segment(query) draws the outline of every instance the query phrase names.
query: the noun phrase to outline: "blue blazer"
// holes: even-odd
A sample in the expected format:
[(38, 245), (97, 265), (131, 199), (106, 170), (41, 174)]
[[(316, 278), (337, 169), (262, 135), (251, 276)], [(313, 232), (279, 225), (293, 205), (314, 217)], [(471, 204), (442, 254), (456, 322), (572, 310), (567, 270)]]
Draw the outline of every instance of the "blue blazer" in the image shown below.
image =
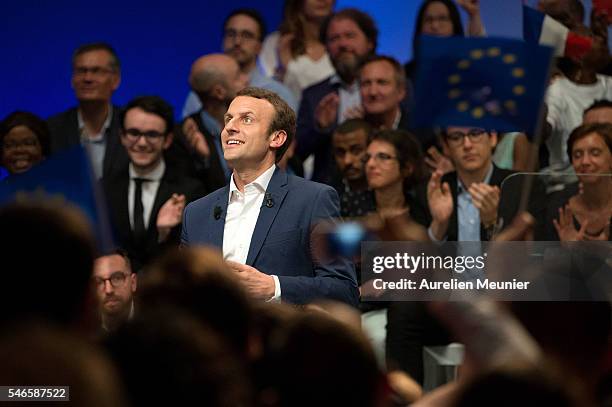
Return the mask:
[[(311, 257), (311, 229), (320, 220), (339, 217), (339, 199), (336, 191), (329, 186), (305, 180), (299, 177), (288, 175), (277, 167), (266, 190), (273, 204), (265, 198), (252, 236), (246, 263), (264, 273), (278, 276), (280, 284), (282, 300), (298, 304), (304, 304), (320, 298), (337, 300), (356, 306), (359, 298), (354, 267), (348, 260), (339, 258), (323, 263)], [(181, 240), (183, 245), (212, 245), (222, 250), (224, 229), (229, 196), (229, 184), (203, 198), (190, 203), (184, 211), (182, 235)]]

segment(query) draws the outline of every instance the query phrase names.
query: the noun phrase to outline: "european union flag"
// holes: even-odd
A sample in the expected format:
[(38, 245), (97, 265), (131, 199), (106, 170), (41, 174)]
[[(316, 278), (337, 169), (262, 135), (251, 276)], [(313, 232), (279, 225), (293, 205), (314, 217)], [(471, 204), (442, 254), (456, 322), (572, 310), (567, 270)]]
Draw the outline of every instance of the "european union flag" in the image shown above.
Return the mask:
[(460, 37), (438, 38), (422, 36), (418, 44), (415, 95), (414, 127), (423, 128), (438, 126), (459, 126), (476, 127), (501, 131), (523, 131), (529, 134), (534, 134), (549, 74), (552, 55), (552, 48), (510, 39), (490, 38), (464, 38)]
[(113, 247), (112, 235), (105, 205), (98, 185), (95, 179), (86, 153), (83, 147), (79, 145), (56, 154), (35, 166), (26, 173), (9, 177), (0, 184), (0, 206), (21, 200), (45, 202), (53, 199), (59, 203), (69, 202), (81, 209), (90, 222), (97, 239), (98, 248), (103, 254)]

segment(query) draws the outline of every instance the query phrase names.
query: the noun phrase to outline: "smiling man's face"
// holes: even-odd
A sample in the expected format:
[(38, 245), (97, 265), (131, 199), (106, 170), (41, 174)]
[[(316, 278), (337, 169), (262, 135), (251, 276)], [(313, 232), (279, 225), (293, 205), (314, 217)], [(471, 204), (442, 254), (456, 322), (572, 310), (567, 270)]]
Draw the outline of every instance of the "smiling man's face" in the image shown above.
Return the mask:
[(233, 168), (246, 167), (256, 168), (275, 164), (275, 148), (273, 148), (273, 137), (269, 133), (270, 125), (275, 113), (273, 105), (266, 100), (247, 96), (238, 96), (232, 102), (225, 115), (225, 126), (222, 131), (221, 136), (225, 159)]

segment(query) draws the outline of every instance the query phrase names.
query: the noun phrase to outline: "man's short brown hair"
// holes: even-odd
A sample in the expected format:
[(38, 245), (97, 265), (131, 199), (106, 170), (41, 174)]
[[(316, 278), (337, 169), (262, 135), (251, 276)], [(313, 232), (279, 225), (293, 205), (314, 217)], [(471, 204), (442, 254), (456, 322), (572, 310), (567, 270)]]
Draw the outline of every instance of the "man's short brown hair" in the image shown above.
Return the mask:
[(296, 114), (286, 102), (279, 96), (275, 93), (261, 88), (251, 87), (247, 87), (238, 92), (236, 96), (247, 96), (268, 101), (273, 106), (275, 113), (271, 121), (268, 131), (268, 136), (276, 131), (286, 131), (287, 138), (284, 144), (276, 150), (275, 162), (279, 162), (282, 157), (289, 147), (295, 135), (296, 129)]

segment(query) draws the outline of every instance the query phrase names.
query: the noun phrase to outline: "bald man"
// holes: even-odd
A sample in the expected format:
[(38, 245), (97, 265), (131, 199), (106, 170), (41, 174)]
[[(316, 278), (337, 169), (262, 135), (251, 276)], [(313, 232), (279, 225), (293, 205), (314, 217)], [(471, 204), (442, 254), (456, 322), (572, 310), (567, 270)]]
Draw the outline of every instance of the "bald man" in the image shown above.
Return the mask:
[(183, 123), (182, 128), (189, 149), (192, 155), (197, 177), (204, 181), (209, 191), (213, 191), (223, 186), (228, 182), (231, 171), (224, 159), (220, 139), (220, 134), (224, 124), (223, 116), (237, 92), (246, 86), (248, 78), (242, 73), (238, 64), (234, 58), (224, 54), (209, 54), (199, 58), (192, 64), (189, 81), (193, 93), (197, 95), (202, 106), (199, 111), (187, 117)]

